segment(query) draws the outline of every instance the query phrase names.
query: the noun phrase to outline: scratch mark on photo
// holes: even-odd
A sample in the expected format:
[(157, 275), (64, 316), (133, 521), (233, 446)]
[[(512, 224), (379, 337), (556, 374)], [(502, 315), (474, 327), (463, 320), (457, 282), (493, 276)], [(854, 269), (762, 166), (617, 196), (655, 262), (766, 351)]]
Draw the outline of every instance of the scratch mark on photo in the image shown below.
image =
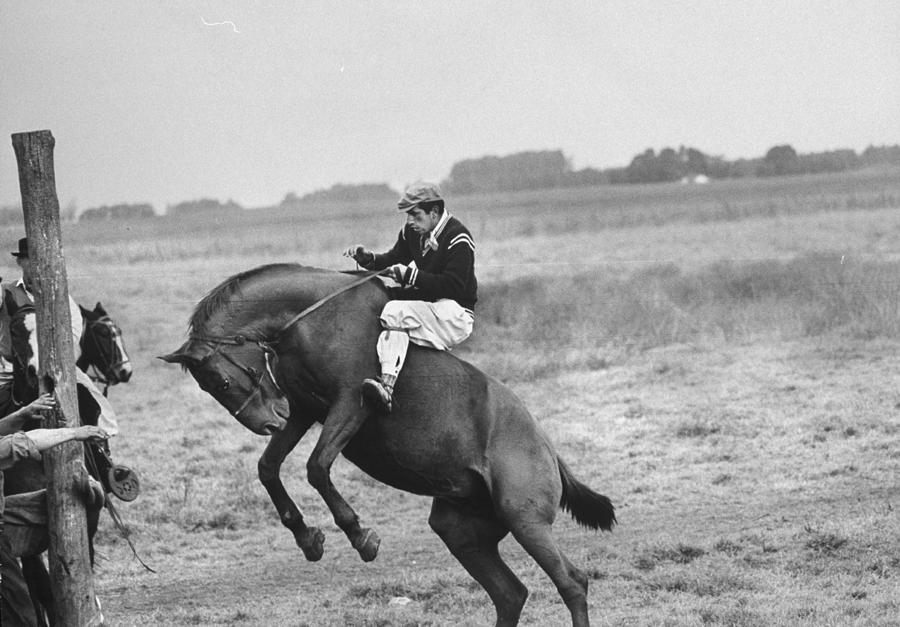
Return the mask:
[(240, 34), (240, 32), (234, 22), (228, 20), (224, 21), (209, 23), (201, 16), (202, 23), (206, 26), (210, 26), (229, 25), (232, 27), (234, 32)]

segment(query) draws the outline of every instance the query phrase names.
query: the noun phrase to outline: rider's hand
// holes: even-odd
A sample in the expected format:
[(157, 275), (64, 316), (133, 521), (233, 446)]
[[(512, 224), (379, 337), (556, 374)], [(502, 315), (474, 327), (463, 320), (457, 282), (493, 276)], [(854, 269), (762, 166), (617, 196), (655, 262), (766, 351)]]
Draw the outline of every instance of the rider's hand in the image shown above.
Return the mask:
[(374, 253), (361, 245), (357, 244), (348, 248), (344, 255), (353, 259), (362, 265), (369, 263), (374, 260)]
[(386, 274), (402, 285), (406, 285), (404, 280), (408, 272), (408, 266), (401, 264), (395, 264), (386, 269)]
[(52, 394), (44, 393), (31, 403), (23, 408), (24, 411), (28, 418), (35, 419), (41, 418), (40, 412), (43, 410), (49, 410), (57, 407), (57, 403)]

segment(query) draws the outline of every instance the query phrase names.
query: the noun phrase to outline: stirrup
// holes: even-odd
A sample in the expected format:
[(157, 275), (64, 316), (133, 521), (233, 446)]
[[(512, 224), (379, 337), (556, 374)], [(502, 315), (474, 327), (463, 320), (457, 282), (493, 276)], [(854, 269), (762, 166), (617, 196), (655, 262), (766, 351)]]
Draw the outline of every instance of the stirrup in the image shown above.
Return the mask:
[(389, 413), (392, 409), (392, 389), (379, 379), (364, 379), (362, 386), (362, 394), (365, 399), (379, 407), (383, 408)]

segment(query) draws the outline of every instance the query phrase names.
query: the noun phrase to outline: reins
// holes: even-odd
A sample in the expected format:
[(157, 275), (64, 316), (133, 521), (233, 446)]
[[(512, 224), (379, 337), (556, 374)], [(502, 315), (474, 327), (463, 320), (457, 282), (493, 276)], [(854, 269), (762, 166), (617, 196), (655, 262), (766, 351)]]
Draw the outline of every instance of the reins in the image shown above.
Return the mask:
[[(129, 546), (134, 556), (141, 565), (148, 571), (155, 574), (157, 572), (145, 563), (138, 553), (134, 544), (131, 538), (131, 531), (124, 522), (121, 516), (113, 503), (111, 498), (107, 494), (103, 505), (109, 513), (114, 525)], [(88, 446), (83, 446), (84, 451), (87, 464), (91, 467), (92, 474), (99, 479), (100, 474), (97, 462), (94, 456), (94, 450)], [(112, 461), (107, 452), (97, 447), (96, 451), (100, 453), (111, 467), (113, 466)]]
[(366, 282), (373, 277), (381, 274), (385, 270), (378, 270), (374, 271), (370, 271), (364, 274), (358, 279), (346, 285), (317, 301), (291, 318), (278, 332), (278, 336), (282, 335), (302, 319), (336, 297)]
[[(304, 318), (338, 296), (366, 282), (373, 277), (381, 274), (384, 270), (378, 270), (365, 273), (357, 279), (320, 299), (291, 318), (277, 333), (275, 339), (252, 339), (240, 334), (224, 336), (192, 334), (188, 338), (193, 341), (203, 342), (214, 346), (214, 350), (204, 357), (203, 362), (216, 354), (220, 355), (249, 377), (253, 385), (251, 393), (238, 409), (231, 413), (236, 418), (262, 390), (262, 379), (266, 373), (279, 393), (285, 394), (278, 383), (272, 368), (270, 356), (277, 353), (272, 345), (277, 345), (281, 336)], [(242, 346), (249, 342), (255, 343), (263, 350), (265, 361), (265, 372), (258, 372), (255, 368), (246, 366), (224, 351), (220, 350), (223, 345), (234, 346)], [(318, 395), (308, 392), (317, 401), (324, 402)]]

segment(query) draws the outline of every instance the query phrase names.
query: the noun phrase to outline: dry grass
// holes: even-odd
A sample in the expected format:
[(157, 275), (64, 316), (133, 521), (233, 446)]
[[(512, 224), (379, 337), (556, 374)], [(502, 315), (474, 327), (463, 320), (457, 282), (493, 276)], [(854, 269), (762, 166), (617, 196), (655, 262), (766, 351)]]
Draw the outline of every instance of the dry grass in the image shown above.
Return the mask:
[[(482, 283), (476, 335), (460, 349), (462, 356), (507, 381), (532, 410), (578, 476), (614, 500), (621, 524), (612, 534), (587, 533), (562, 515), (555, 528), (567, 555), (591, 576), (591, 620), (600, 625), (892, 625), (899, 613), (895, 477), (900, 473), (898, 298), (898, 175), (887, 175), (687, 187), (614, 188), (498, 199), (465, 199), (458, 211), (475, 230)], [(261, 262), (296, 260), (327, 267), (348, 267), (338, 253), (354, 240), (387, 247), (397, 218), (343, 206), (324, 216), (246, 215), (190, 224), (166, 222), (106, 224), (98, 235), (78, 224), (63, 231), (72, 291), (81, 301), (103, 300), (122, 326), (137, 369), (133, 381), (110, 391), (122, 419), (122, 433), (112, 444), (114, 457), (139, 469), (145, 490), (136, 502), (119, 506), (142, 557), (159, 572), (145, 573), (107, 519), (99, 531), (96, 584), (112, 625), (492, 625), (491, 605), (427, 527), (428, 500), (382, 487), (342, 460), (334, 470), (335, 484), (383, 539), (381, 555), (372, 564), (362, 564), (305, 480), (304, 464), (318, 432), (311, 432), (287, 461), (282, 475), (307, 517), (325, 530), (328, 539), (322, 563), (308, 564), (280, 523), (254, 474), (265, 440), (244, 430), (179, 370), (153, 358), (180, 345), (193, 304), (224, 277)], [(516, 544), (507, 539), (501, 549), (531, 592), (522, 622), (526, 625), (566, 625), (567, 613), (548, 579)]]

